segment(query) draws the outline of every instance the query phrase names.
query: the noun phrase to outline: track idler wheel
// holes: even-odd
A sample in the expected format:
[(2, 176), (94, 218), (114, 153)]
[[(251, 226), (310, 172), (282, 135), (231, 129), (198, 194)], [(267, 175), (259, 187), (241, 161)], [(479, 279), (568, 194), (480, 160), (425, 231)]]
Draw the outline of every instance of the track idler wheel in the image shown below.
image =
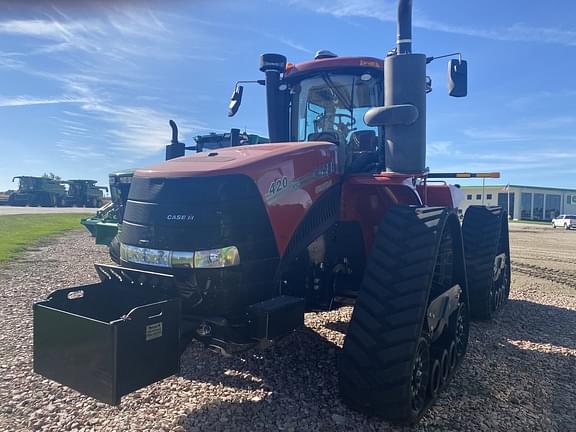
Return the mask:
[[(372, 253), (368, 260), (363, 280), (338, 362), (340, 394), (347, 405), (354, 409), (383, 418), (393, 423), (412, 424), (418, 421), (434, 401), (442, 387), (447, 384), (459, 362), (453, 363), (449, 356), (451, 344), (453, 353), (458, 351), (456, 336), (459, 327), (462, 353), (464, 355), (468, 338), (468, 317), (466, 313), (467, 293), (460, 223), (453, 211), (443, 208), (419, 208), (396, 206), (387, 211), (376, 235)], [(431, 331), (428, 320), (430, 303), (457, 285), (461, 287), (458, 305)], [(462, 325), (458, 327), (458, 315)]]
[(440, 360), (435, 359), (432, 364), (430, 375), (429, 389), (430, 397), (435, 398), (440, 390), (442, 378)]
[(454, 336), (454, 341), (456, 345), (456, 350), (457, 358), (459, 359), (464, 356), (467, 349), (468, 342), (469, 326), (469, 321), (468, 310), (465, 303), (461, 302), (454, 319), (451, 323), (451, 331)]
[(423, 337), (421, 337), (418, 344), (412, 368), (410, 388), (410, 392), (412, 411), (417, 413), (423, 410), (426, 404), (427, 389), (430, 370), (430, 349), (428, 341)]
[(456, 345), (455, 341), (453, 340), (450, 345), (449, 349), (448, 350), (449, 372), (452, 373), (456, 368), (458, 360)]
[(450, 371), (450, 363), (449, 359), (448, 352), (445, 348), (441, 353), (440, 360), (441, 385), (443, 388), (446, 383), (447, 383)]

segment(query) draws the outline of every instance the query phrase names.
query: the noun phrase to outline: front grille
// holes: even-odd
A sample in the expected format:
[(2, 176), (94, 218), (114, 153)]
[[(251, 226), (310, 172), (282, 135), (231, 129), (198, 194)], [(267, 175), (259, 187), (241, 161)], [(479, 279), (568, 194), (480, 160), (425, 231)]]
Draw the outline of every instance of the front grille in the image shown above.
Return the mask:
[(257, 187), (249, 177), (238, 175), (230, 176), (179, 178), (152, 178), (134, 177), (125, 212), (120, 241), (127, 244), (157, 249), (187, 251), (211, 249), (234, 245), (238, 247), (242, 261), (276, 257), (278, 253), (269, 219)]

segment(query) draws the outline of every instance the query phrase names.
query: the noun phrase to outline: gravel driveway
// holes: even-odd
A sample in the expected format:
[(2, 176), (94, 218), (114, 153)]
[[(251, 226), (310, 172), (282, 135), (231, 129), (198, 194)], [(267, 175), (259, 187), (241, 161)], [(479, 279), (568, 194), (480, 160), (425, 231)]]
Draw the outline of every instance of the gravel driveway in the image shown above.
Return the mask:
[[(305, 329), (284, 339), (266, 351), (252, 351), (237, 357), (225, 358), (194, 344), (183, 354), (181, 375), (150, 386), (124, 398), (120, 408), (109, 407), (33, 374), (31, 357), (32, 329), (31, 305), (54, 289), (96, 280), (92, 262), (108, 262), (106, 250), (95, 245), (85, 232), (78, 231), (26, 253), (17, 261), (0, 267), (0, 323), (0, 430), (105, 431), (377, 431), (403, 430), (348, 410), (339, 400), (337, 394), (336, 354), (343, 341), (343, 331), (350, 317), (351, 308), (327, 313), (307, 314)], [(494, 322), (472, 324), (469, 354), (452, 383), (414, 430), (419, 431), (505, 431), (576, 430), (576, 286), (576, 232), (553, 231), (549, 229), (512, 225), (513, 287), (510, 303)], [(558, 261), (550, 262), (557, 248), (569, 250)]]

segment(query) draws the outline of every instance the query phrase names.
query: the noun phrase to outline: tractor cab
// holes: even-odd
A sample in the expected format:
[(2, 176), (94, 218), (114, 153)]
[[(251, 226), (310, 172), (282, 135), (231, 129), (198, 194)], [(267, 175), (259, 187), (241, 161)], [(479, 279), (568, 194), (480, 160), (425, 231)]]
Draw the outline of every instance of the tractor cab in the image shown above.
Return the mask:
[[(321, 51), (317, 55), (317, 60), (299, 65), (288, 65), (285, 74), (286, 83), (289, 90), (289, 140), (293, 142), (312, 141), (327, 141), (338, 145), (338, 158), (345, 172), (368, 172), (382, 169), (379, 151), (382, 147), (382, 135), (379, 128), (368, 126), (363, 119), (368, 110), (379, 105), (383, 99), (383, 65), (381, 60), (369, 58), (339, 58), (332, 54), (327, 54)], [(331, 55), (326, 58), (321, 56)]]
[[(338, 145), (338, 158), (341, 172), (353, 173), (358, 172), (380, 172), (383, 168), (383, 136), (381, 128), (367, 125), (364, 120), (364, 116), (369, 110), (382, 104), (383, 98), (383, 76), (384, 62), (380, 59), (369, 57), (340, 57), (329, 51), (322, 50), (317, 52), (313, 60), (297, 64), (286, 63), (284, 56), (273, 54), (264, 54), (261, 58), (261, 70), (266, 73), (267, 92), (268, 122), (272, 142), (329, 142)], [(228, 114), (233, 116), (238, 108), (243, 92), (237, 84), (230, 106), (236, 108)]]
[(41, 179), (37, 177), (25, 176), (18, 176), (13, 178), (13, 181), (18, 178), (19, 182), (19, 192), (28, 192), (33, 191), (41, 187)]

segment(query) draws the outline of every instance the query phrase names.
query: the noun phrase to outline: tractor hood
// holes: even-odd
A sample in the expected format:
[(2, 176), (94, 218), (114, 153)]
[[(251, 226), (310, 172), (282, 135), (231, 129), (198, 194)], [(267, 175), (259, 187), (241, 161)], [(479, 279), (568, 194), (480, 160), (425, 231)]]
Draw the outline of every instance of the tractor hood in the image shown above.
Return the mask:
[(204, 250), (233, 245), (242, 245), (243, 257), (247, 256), (246, 247), (254, 241), (243, 240), (251, 231), (260, 232), (263, 226), (272, 224), (276, 254), (283, 252), (294, 231), (312, 204), (329, 189), (338, 184), (337, 145), (325, 142), (308, 143), (279, 143), (231, 147), (174, 159), (136, 171), (130, 189), (122, 231), (122, 242), (138, 247), (145, 240), (148, 247), (166, 250)]
[(149, 167), (137, 170), (135, 174), (138, 177), (158, 178), (207, 176), (233, 174), (245, 174), (254, 178), (254, 174), (276, 167), (280, 164), (298, 159), (314, 159), (318, 156), (325, 158), (337, 149), (334, 144), (326, 142), (315, 142), (313, 143), (279, 143), (241, 146), (218, 149), (211, 152), (204, 152), (163, 162)]

